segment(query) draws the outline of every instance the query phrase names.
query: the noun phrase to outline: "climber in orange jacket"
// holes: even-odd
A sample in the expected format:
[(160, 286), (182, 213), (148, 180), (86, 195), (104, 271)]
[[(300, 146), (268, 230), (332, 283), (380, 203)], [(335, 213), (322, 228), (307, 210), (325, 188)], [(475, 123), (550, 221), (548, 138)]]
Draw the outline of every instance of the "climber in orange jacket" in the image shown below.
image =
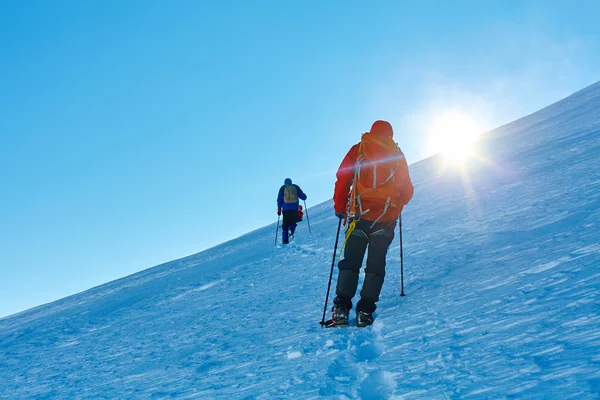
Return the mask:
[(361, 298), (356, 307), (357, 325), (364, 326), (373, 324), (373, 316), (384, 280), (387, 250), (394, 237), (394, 229), (399, 215), (412, 198), (414, 190), (409, 174), (408, 165), (403, 153), (393, 139), (393, 129), (389, 122), (378, 120), (372, 126), (370, 131), (362, 135), (361, 142), (353, 146), (344, 158), (338, 170), (334, 193), (334, 208), (336, 216), (340, 218), (349, 218), (349, 235), (345, 246), (344, 257), (338, 264), (339, 271), (332, 319), (334, 324), (347, 324), (353, 298), (357, 290), (359, 273), (365, 253), (368, 247), (364, 284), (360, 293)]

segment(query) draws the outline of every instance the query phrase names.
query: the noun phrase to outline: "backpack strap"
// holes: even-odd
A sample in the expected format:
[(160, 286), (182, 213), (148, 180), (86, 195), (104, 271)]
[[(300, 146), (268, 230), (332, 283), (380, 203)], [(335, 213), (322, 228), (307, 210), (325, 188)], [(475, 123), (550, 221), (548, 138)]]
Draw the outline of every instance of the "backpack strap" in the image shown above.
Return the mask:
[(374, 221), (370, 227), (372, 229), (375, 225), (375, 224), (379, 222), (379, 221), (387, 212), (391, 202), (391, 199), (392, 198), (388, 197), (385, 204), (384, 209), (381, 215)]
[[(360, 168), (362, 152), (362, 140), (360, 141), (357, 159), (357, 163), (355, 167), (351, 194), (347, 209), (346, 219), (350, 213), (351, 209), (354, 211), (355, 217), (358, 220), (363, 213), (362, 210), (362, 205), (359, 198), (357, 198), (356, 191), (356, 187), (357, 183), (360, 178)], [(359, 212), (357, 216), (355, 202), (358, 202)]]

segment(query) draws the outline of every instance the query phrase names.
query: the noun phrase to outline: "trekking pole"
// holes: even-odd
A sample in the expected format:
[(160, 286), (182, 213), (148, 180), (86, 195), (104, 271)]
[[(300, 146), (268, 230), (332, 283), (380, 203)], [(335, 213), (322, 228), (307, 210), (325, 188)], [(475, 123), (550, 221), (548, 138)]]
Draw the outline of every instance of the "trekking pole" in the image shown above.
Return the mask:
[(338, 243), (339, 237), (342, 221), (342, 219), (339, 219), (339, 220), (334, 248), (332, 263), (330, 273), (327, 292), (325, 302), (322, 320), (320, 323), (321, 325), (325, 325), (325, 317), (327, 309), (328, 297), (329, 297), (330, 289), (335, 261)]
[(311, 231), (309, 217), (308, 213), (308, 209), (306, 205), (306, 201), (304, 200), (303, 199), (304, 205), (304, 210), (306, 213), (307, 222), (309, 230), (309, 233), (313, 233)]
[(276, 230), (275, 241), (274, 245), (277, 245), (277, 239), (279, 227), (280, 216), (278, 214), (278, 218)]
[(400, 256), (401, 276), (401, 292), (400, 296), (405, 296), (404, 291), (403, 260), (403, 256), (402, 235), (402, 217), (400, 213), (399, 220), (399, 229), (400, 249)]

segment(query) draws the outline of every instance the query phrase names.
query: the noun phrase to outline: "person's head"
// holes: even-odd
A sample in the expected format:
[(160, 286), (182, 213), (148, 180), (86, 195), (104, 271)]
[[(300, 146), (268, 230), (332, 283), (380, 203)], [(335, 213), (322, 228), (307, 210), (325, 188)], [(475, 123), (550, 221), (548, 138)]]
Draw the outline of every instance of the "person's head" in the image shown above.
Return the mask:
[(391, 125), (388, 121), (378, 120), (373, 123), (373, 124), (369, 133), (377, 135), (383, 135), (388, 136), (393, 139), (393, 130)]
[(292, 180), (290, 178), (286, 178), (284, 182), (285, 185), (290, 185), (292, 184)]

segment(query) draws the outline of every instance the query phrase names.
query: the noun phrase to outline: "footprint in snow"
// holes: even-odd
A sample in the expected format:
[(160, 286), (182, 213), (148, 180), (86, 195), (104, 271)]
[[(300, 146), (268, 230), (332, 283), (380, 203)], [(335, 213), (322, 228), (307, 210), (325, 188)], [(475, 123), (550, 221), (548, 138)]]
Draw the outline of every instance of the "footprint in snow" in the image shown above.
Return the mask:
[(363, 380), (358, 390), (359, 397), (364, 400), (370, 400), (389, 399), (392, 395), (397, 386), (397, 384), (391, 372), (387, 371), (373, 371)]

